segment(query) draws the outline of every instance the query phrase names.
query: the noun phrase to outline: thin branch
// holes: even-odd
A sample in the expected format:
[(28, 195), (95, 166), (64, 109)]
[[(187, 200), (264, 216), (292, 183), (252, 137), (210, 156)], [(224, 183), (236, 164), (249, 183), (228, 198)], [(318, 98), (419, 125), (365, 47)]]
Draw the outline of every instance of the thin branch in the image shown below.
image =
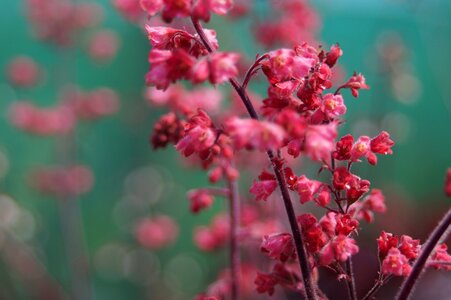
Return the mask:
[(398, 300), (404, 300), (408, 299), (412, 292), (422, 272), (424, 271), (427, 260), (441, 239), (446, 236), (449, 227), (451, 223), (451, 209), (449, 209), (445, 215), (433, 231), (424, 245), (421, 252), (415, 262), (412, 269), (410, 274), (404, 281), (398, 294), (396, 298)]
[[(296, 248), (306, 294), (307, 300), (317, 300), (316, 288), (312, 280), (311, 272), (307, 254), (304, 245), (304, 243), (299, 226), (297, 222), (290, 195), (281, 169), (281, 165), (272, 150), (268, 150), (267, 154), (273, 166), (274, 171), (282, 196), (288, 217)], [(240, 84), (233, 77), (229, 81), (240, 97), (252, 119), (258, 120), (259, 117), (247, 94)], [(196, 30), (208, 51), (212, 54), (213, 50), (208, 40), (198, 19), (192, 17), (192, 22)]]
[(352, 300), (357, 300), (357, 296), (355, 284), (355, 279), (353, 270), (352, 257), (349, 257), (347, 261), (346, 262), (346, 270), (348, 277), (347, 283), (349, 298)]
[(240, 200), (239, 196), (238, 187), (236, 180), (228, 180), (228, 185), (230, 192), (229, 210), (231, 223), (230, 230), (230, 254), (231, 276), (231, 285), (232, 289), (231, 298), (233, 300), (239, 299), (240, 283), (240, 254), (238, 241), (240, 221)]

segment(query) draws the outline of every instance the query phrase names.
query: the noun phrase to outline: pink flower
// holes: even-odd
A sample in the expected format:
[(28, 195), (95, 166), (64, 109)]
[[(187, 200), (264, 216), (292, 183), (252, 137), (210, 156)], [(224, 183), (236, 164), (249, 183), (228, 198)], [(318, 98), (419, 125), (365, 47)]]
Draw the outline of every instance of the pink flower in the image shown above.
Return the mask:
[(163, 20), (167, 22), (171, 22), (173, 18), (180, 17), (186, 17), (190, 16), (191, 11), (192, 7), (192, 0), (140, 0), (141, 7), (145, 11), (151, 16), (153, 16), (162, 11), (162, 16)]
[(445, 188), (444, 186), (445, 194), (449, 197), (451, 197), (451, 169), (450, 167), (447, 171), (445, 182)]
[(367, 136), (361, 136), (354, 144), (351, 151), (351, 161), (353, 162), (357, 162), (362, 157), (366, 156), (370, 150), (370, 138)]
[(269, 122), (250, 119), (241, 119), (236, 117), (232, 117), (226, 121), (225, 126), (226, 131), (231, 138), (235, 148), (238, 150), (243, 148), (252, 149), (257, 149), (261, 151), (265, 151), (269, 149), (278, 149), (283, 145), (283, 141), (285, 137), (285, 132), (280, 126)]
[(336, 63), (339, 57), (340, 57), (343, 55), (343, 51), (341, 49), (338, 44), (336, 44), (331, 46), (330, 51), (326, 54), (326, 58), (325, 62), (329, 67), (333, 67)]
[(437, 246), (436, 247), (433, 252), (428, 261), (428, 266), (437, 269), (441, 269), (449, 271), (451, 271), (451, 255), (447, 252), (448, 246), (444, 243)]
[(197, 247), (202, 250), (208, 252), (213, 251), (217, 248), (219, 247), (216, 237), (214, 235), (208, 227), (199, 227), (195, 230), (194, 237), (194, 241)]
[(151, 249), (159, 249), (167, 246), (173, 243), (177, 239), (178, 233), (178, 227), (176, 223), (169, 217), (164, 215), (158, 215), (150, 218), (146, 218), (139, 220), (135, 228), (135, 234), (136, 238), (141, 246)]
[(198, 0), (194, 6), (193, 11), (193, 16), (207, 22), (210, 20), (210, 11), (211, 11), (219, 15), (225, 15), (233, 7), (234, 1), (232, 0)]
[(360, 204), (357, 203), (352, 207), (357, 206), (354, 211), (356, 213), (356, 217), (360, 219), (363, 218), (368, 222), (372, 222), (374, 218), (374, 212), (383, 213), (386, 211), (385, 198), (381, 190), (377, 189), (373, 189), (369, 195), (364, 198)]
[(146, 23), (145, 27), (150, 43), (154, 49), (165, 50), (172, 50), (176, 48), (182, 48), (188, 51), (189, 46), (187, 50), (186, 45), (191, 46), (191, 41), (193, 38), (193, 36), (187, 32), (182, 30), (164, 26), (151, 26)]
[(311, 158), (316, 161), (324, 162), (329, 164), (331, 156), (331, 154), (335, 149), (335, 139), (337, 135), (337, 128), (338, 124), (335, 122), (330, 122), (329, 124), (321, 125), (313, 125), (308, 127), (306, 131), (305, 138), (305, 151), (307, 155)]
[(116, 55), (119, 44), (119, 38), (115, 32), (110, 30), (102, 30), (95, 33), (91, 38), (89, 42), (88, 48), (88, 52), (91, 57), (96, 60), (101, 61), (107, 61), (112, 59)]
[(296, 183), (296, 190), (299, 195), (301, 204), (303, 204), (309, 201), (313, 200), (313, 196), (317, 193), (320, 186), (321, 186), (321, 182), (313, 180), (309, 180), (306, 176), (302, 175), (298, 179)]
[(336, 95), (331, 94), (327, 94), (323, 96), (323, 100), (321, 105), (320, 107), (320, 111), (329, 119), (342, 115), (346, 113), (346, 107), (343, 102), (343, 98), (340, 94)]
[(275, 260), (279, 260), (283, 262), (293, 257), (295, 253), (294, 250), (294, 246), (293, 239), (291, 235), (287, 233), (282, 233), (278, 234), (264, 235), (260, 250), (267, 254), (271, 258)]
[(38, 81), (41, 72), (40, 68), (33, 59), (25, 56), (18, 56), (9, 62), (7, 69), (7, 76), (9, 81), (14, 85), (20, 87), (30, 87), (35, 85)]
[(216, 133), (212, 126), (213, 126), (211, 120), (207, 114), (203, 110), (198, 110), (198, 113), (191, 118), (185, 126), (184, 135), (178, 142), (175, 146), (177, 151), (179, 151), (185, 156), (189, 156), (196, 152), (199, 153), (206, 150), (210, 149), (214, 145), (216, 138)]
[(227, 242), (228, 238), (229, 228), (230, 226), (228, 217), (223, 215), (217, 215), (213, 220), (210, 227), (203, 226), (195, 229), (194, 235), (194, 239), (196, 246), (200, 249), (204, 251), (213, 251), (224, 246)]
[(357, 98), (359, 95), (359, 90), (362, 89), (369, 89), (369, 87), (370, 86), (366, 85), (365, 77), (361, 74), (354, 73), (354, 74), (343, 87), (350, 88), (351, 90), (352, 95)]
[(275, 289), (275, 285), (277, 285), (278, 281), (276, 277), (271, 275), (272, 274), (265, 274), (258, 272), (257, 271), (257, 276), (255, 280), (255, 284), (257, 287), (257, 292), (261, 294), (266, 293), (270, 296), (274, 294)]
[(154, 86), (158, 89), (166, 89), (170, 83), (174, 83), (178, 80), (186, 78), (195, 62), (195, 59), (185, 51), (181, 49), (176, 49), (172, 51), (168, 50), (164, 50), (152, 49), (149, 54), (149, 63), (151, 64), (151, 68), (146, 75), (146, 85)]
[(259, 181), (254, 180), (252, 185), (249, 191), (251, 194), (255, 195), (255, 200), (260, 201), (258, 200), (262, 200), (266, 201), (269, 196), (274, 192), (277, 187), (276, 177), (272, 174), (265, 171), (263, 171), (259, 176)]
[(359, 252), (359, 247), (356, 245), (355, 240), (344, 235), (339, 235), (334, 238), (327, 244), (321, 250), (319, 254), (320, 255), (319, 259), (321, 265), (328, 265), (335, 261), (339, 261), (343, 262), (347, 260), (351, 256)]
[(206, 208), (210, 207), (212, 204), (214, 200), (214, 198), (207, 190), (203, 189), (196, 189), (188, 192), (188, 200), (189, 198), (191, 204), (190, 208), (193, 213), (197, 213)]
[(304, 78), (308, 73), (313, 64), (313, 60), (296, 54), (295, 50), (289, 49), (279, 49), (268, 53), (269, 59), (263, 62), (262, 65), (263, 70), (269, 81), (272, 84), (291, 80), (292, 79), (300, 80)]
[(239, 54), (230, 52), (216, 52), (211, 54), (209, 58), (209, 81), (213, 84), (218, 84), (223, 83), (234, 77), (238, 75), (238, 70), (236, 65), (239, 59)]
[(406, 235), (402, 235), (401, 238), (398, 249), (399, 249), (402, 254), (408, 259), (415, 259), (418, 255), (421, 247), (420, 246), (420, 240), (416, 240), (412, 239), (412, 237)]
[(402, 276), (408, 276), (411, 270), (411, 267), (408, 263), (407, 257), (402, 254), (399, 249), (395, 248), (391, 248), (383, 261), (381, 270), (383, 274), (389, 275)]

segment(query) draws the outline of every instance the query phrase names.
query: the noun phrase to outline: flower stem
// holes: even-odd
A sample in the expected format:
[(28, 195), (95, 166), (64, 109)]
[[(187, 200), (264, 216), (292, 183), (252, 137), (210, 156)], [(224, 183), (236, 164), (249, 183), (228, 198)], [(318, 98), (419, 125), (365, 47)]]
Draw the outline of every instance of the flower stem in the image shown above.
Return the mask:
[(350, 256), (346, 262), (346, 271), (349, 278), (348, 277), (347, 283), (349, 298), (349, 299), (353, 300), (357, 300), (357, 296), (355, 284), (355, 279), (353, 269), (352, 259)]
[(396, 298), (398, 300), (404, 300), (408, 299), (413, 290), (413, 289), (421, 274), (425, 267), (426, 262), (430, 255), (437, 245), (442, 238), (442, 237), (447, 235), (447, 231), (451, 223), (451, 209), (449, 209), (445, 215), (430, 235), (417, 259), (416, 259), (411, 272), (407, 278), (404, 281), (398, 294)]
[[(299, 226), (297, 222), (290, 195), (281, 169), (281, 165), (272, 150), (268, 150), (267, 154), (273, 166), (274, 171), (282, 196), (289, 221), (295, 244), (305, 290), (305, 293), (308, 300), (317, 300), (316, 289), (312, 280), (312, 279), (308, 256), (304, 247), (304, 243)], [(251, 118), (258, 120), (259, 117), (248, 96), (245, 90), (233, 77), (229, 81), (240, 97), (248, 112)], [(198, 19), (192, 17), (192, 22), (196, 31), (199, 35), (200, 38), (209, 52), (212, 53), (213, 49), (208, 40)]]
[(229, 210), (231, 223), (230, 228), (230, 254), (231, 276), (231, 299), (235, 300), (239, 299), (240, 283), (240, 254), (238, 240), (239, 233), (240, 215), (240, 200), (238, 190), (238, 186), (236, 180), (232, 180), (228, 179), (228, 184), (230, 192)]

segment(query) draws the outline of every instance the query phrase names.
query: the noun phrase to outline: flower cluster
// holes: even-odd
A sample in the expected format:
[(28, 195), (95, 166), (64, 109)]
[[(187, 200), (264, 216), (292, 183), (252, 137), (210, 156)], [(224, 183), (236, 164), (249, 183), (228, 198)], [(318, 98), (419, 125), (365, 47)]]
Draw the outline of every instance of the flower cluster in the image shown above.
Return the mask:
[(88, 167), (81, 165), (73, 165), (68, 167), (62, 167), (58, 166), (54, 167), (44, 167), (37, 169), (31, 173), (31, 183), (39, 192), (59, 198), (73, 197), (77, 197), (90, 191), (92, 187), (94, 179), (92, 172)]
[(20, 129), (33, 134), (40, 135), (64, 135), (70, 133), (75, 126), (78, 120), (92, 120), (111, 115), (117, 112), (119, 108), (119, 101), (115, 92), (107, 88), (100, 88), (88, 93), (78, 90), (70, 90), (63, 93), (60, 103), (52, 107), (44, 108), (40, 108), (28, 101), (14, 102), (10, 109), (10, 119), (13, 125)]
[[(220, 214), (214, 217), (210, 225), (196, 228), (193, 239), (199, 248), (206, 251), (218, 250), (230, 242), (231, 262), (230, 277), (221, 278), (196, 299), (223, 299), (231, 294), (232, 299), (237, 299), (240, 271), (238, 242), (243, 253), (255, 254), (255, 246), (260, 244), (260, 252), (270, 259), (269, 272), (258, 271), (254, 282), (258, 293), (274, 294), (277, 284), (288, 290), (306, 293), (308, 300), (321, 293), (317, 285), (320, 269), (324, 267), (335, 272), (341, 278), (353, 282), (348, 266), (353, 255), (359, 252), (356, 237), (362, 220), (372, 222), (376, 213), (386, 212), (385, 197), (380, 189), (372, 188), (369, 180), (360, 177), (353, 166), (365, 160), (374, 167), (381, 155), (392, 155), (394, 143), (388, 132), (382, 131), (375, 137), (345, 135), (338, 137), (348, 105), (346, 89), (357, 99), (361, 90), (370, 89), (361, 73), (355, 73), (341, 83), (336, 82), (337, 64), (343, 52), (337, 43), (328, 49), (316, 46), (314, 41), (305, 42), (292, 32), (303, 26), (310, 31), (317, 18), (303, 1), (284, 1), (276, 5), (285, 15), (273, 23), (263, 24), (258, 30), (264, 43), (268, 46), (288, 41), (289, 48), (281, 48), (258, 55), (245, 74), (241, 77), (237, 65), (239, 57), (238, 53), (220, 52), (215, 30), (203, 29), (199, 21), (209, 21), (210, 13), (225, 14), (231, 7), (233, 1), (170, 1), (140, 0), (141, 5), (151, 18), (160, 12), (164, 22), (170, 22), (175, 18), (190, 18), (196, 33), (191, 33), (185, 26), (181, 29), (165, 26), (144, 26), (152, 47), (149, 54), (150, 71), (144, 76), (148, 86), (147, 101), (156, 106), (165, 106), (172, 110), (157, 121), (151, 139), (154, 149), (171, 145), (192, 164), (207, 171), (210, 184), (218, 184), (222, 179), (226, 188), (207, 187), (191, 190), (188, 194), (191, 212), (197, 213), (211, 206), (217, 196), (227, 198), (230, 203), (230, 216)], [(403, 235), (396, 243), (388, 233), (378, 240), (382, 275), (407, 275), (420, 249), (419, 241)], [(222, 107), (219, 92), (196, 86), (208, 82), (213, 85), (230, 82), (250, 117), (246, 117), (232, 104), (227, 110)], [(241, 170), (247, 167), (251, 170), (262, 170), (249, 189), (255, 200), (250, 209), (240, 207), (237, 184)], [(267, 92), (262, 102), (246, 90), (252, 79), (261, 70), (265, 77)], [(298, 158), (307, 158), (319, 164), (319, 173), (325, 172), (326, 176), (314, 179), (299, 169)], [(278, 187), (281, 194), (290, 225), (291, 233), (281, 226), (275, 211)], [(307, 213), (296, 216), (292, 204), (306, 206), (312, 203), (324, 212), (320, 217)], [(448, 260), (446, 250), (442, 246), (435, 251), (436, 260)], [(270, 162), (262, 165), (260, 157), (266, 154)], [(181, 80), (190, 82), (190, 88), (181, 87)], [(291, 194), (300, 198), (298, 203), (291, 202)]]
[(100, 7), (91, 3), (85, 3), (75, 4), (71, 1), (67, 0), (27, 0), (26, 5), (28, 18), (37, 37), (42, 40), (49, 41), (58, 45), (67, 45), (72, 43), (75, 34), (81, 30), (95, 26), (100, 20), (102, 15), (102, 11)]

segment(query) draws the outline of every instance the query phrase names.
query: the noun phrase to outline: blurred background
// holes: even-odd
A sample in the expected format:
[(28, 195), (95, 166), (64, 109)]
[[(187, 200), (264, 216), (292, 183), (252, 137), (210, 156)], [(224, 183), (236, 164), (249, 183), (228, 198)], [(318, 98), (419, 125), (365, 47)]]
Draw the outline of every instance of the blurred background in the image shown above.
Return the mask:
[[(80, 299), (189, 299), (204, 289), (227, 263), (225, 251), (205, 254), (194, 245), (192, 235), (195, 226), (208, 224), (213, 215), (225, 207), (219, 202), (203, 214), (193, 216), (189, 211), (186, 191), (208, 184), (204, 172), (184, 167), (173, 148), (154, 152), (147, 141), (154, 123), (164, 110), (150, 107), (145, 98), (144, 75), (148, 69), (147, 56), (150, 47), (142, 25), (145, 20), (139, 11), (121, 4), (128, 1), (67, 1), (80, 6), (78, 18), (70, 19), (64, 13), (66, 6), (55, 6), (56, 0), (3, 1), (0, 13), (1, 46), (0, 51), (0, 246), (0, 299), (59, 299), (68, 295)], [(451, 164), (451, 0), (378, 1), (320, 1), (311, 4), (318, 17), (314, 35), (327, 48), (337, 41), (344, 52), (339, 64), (347, 78), (354, 70), (364, 74), (371, 89), (355, 99), (347, 95), (347, 122), (341, 132), (374, 136), (382, 129), (390, 132), (396, 144), (393, 155), (381, 158), (377, 167), (358, 166), (359, 173), (385, 192), (388, 212), (364, 228), (366, 232), (358, 238), (363, 248), (354, 261), (356, 267), (364, 265), (375, 272), (356, 275), (360, 294), (369, 288), (377, 270), (376, 239), (381, 229), (398, 234), (407, 233), (424, 240), (450, 203), (443, 194), (444, 173)], [(245, 52), (250, 59), (266, 49), (253, 38), (252, 30), (254, 22), (273, 17), (269, 1), (254, 1), (252, 10), (247, 16), (231, 21), (214, 15), (208, 28), (215, 28), (222, 49)], [(157, 215), (167, 215), (178, 224), (171, 239), (161, 247), (140, 242), (135, 226), (142, 220)], [(450, 275), (443, 272), (430, 272), (424, 278), (413, 299), (445, 299), (451, 294)], [(60, 114), (52, 109), (59, 103), (70, 103), (80, 109), (80, 118), (73, 122), (58, 119)], [(79, 99), (91, 99), (102, 98), (95, 108), (84, 106)], [(52, 124), (43, 125), (38, 119), (51, 114)], [(37, 114), (35, 123), (25, 121), (24, 114)], [(394, 290), (387, 288), (378, 295), (382, 298), (391, 296)], [(73, 186), (72, 176), (84, 178), (83, 184)], [(252, 89), (263, 96), (265, 88), (256, 84)], [(53, 182), (63, 184), (67, 189), (61, 191)], [(228, 92), (229, 86), (220, 86), (219, 90)], [(244, 195), (248, 195), (244, 183), (241, 188)], [(337, 287), (325, 285), (326, 292)], [(399, 281), (394, 280), (390, 286), (397, 286)]]

